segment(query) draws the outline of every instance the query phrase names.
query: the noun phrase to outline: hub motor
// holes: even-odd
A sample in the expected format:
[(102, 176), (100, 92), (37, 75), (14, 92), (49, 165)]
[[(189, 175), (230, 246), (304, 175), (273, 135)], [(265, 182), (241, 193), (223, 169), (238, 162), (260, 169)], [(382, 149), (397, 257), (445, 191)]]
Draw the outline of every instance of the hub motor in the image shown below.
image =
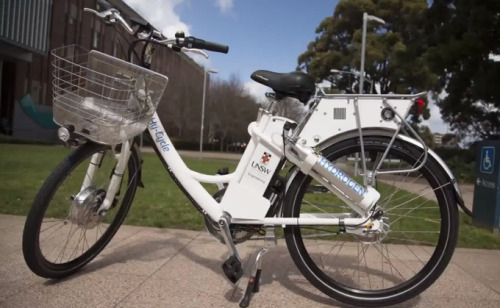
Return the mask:
[(104, 200), (106, 193), (104, 190), (93, 186), (89, 186), (83, 190), (75, 196), (71, 205), (70, 214), (70, 219), (72, 222), (85, 229), (91, 229), (97, 226), (103, 217), (97, 213), (97, 211)]

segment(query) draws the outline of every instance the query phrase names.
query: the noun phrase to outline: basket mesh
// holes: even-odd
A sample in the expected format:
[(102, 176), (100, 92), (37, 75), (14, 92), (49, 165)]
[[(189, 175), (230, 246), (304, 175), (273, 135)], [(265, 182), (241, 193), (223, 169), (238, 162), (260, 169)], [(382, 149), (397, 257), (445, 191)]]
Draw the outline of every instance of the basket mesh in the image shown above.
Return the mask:
[(118, 144), (139, 134), (146, 129), (149, 121), (156, 109), (168, 81), (167, 77), (130, 63), (96, 51), (89, 51), (82, 47), (74, 45), (53, 49), (53, 105), (54, 121), (60, 125), (71, 125), (75, 127), (75, 132), (99, 143), (110, 144)]

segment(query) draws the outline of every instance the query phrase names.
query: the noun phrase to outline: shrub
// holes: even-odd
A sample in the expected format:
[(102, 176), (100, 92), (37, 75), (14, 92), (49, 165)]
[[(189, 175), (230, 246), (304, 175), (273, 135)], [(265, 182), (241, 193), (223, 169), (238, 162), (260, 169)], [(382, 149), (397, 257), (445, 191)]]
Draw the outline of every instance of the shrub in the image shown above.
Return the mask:
[(474, 149), (470, 149), (450, 148), (441, 147), (434, 150), (446, 163), (453, 173), (459, 182), (463, 183), (466, 182), (475, 182), (475, 153)]

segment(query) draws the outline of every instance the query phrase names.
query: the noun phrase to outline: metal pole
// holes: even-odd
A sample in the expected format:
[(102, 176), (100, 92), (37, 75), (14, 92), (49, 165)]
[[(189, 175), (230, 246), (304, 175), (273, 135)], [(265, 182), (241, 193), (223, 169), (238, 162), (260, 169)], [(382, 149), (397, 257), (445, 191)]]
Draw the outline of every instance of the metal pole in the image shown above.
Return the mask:
[(368, 14), (364, 11), (363, 18), (362, 41), (361, 62), (360, 73), (360, 77), (359, 94), (363, 94), (364, 73), (365, 59), (366, 39), (367, 24)]
[(205, 66), (204, 70), (203, 89), (202, 107), (201, 122), (200, 141), (199, 160), (201, 160), (202, 156), (203, 139), (204, 123), (205, 106), (206, 86), (206, 81), (207, 71)]
[[(366, 43), (367, 19), (368, 15), (365, 11), (363, 14), (363, 19), (362, 40), (361, 62), (360, 71), (360, 72), (359, 94), (363, 94), (364, 77), (365, 55)], [(355, 155), (354, 176), (358, 176), (358, 167), (359, 155), (357, 152)], [(364, 170), (364, 173), (366, 173), (366, 170)], [(362, 138), (361, 135), (360, 138)]]

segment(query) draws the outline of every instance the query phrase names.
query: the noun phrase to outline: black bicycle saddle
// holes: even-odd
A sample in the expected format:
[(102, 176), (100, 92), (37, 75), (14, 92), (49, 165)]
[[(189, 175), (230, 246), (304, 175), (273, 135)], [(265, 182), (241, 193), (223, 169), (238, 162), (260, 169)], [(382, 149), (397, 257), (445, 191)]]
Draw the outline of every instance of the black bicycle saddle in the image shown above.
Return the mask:
[(294, 97), (304, 104), (306, 104), (310, 98), (315, 92), (316, 87), (313, 78), (305, 73), (301, 72), (279, 73), (263, 70), (257, 70), (250, 76), (253, 80), (269, 87), (273, 89), (277, 95), (278, 98), (289, 97)]

